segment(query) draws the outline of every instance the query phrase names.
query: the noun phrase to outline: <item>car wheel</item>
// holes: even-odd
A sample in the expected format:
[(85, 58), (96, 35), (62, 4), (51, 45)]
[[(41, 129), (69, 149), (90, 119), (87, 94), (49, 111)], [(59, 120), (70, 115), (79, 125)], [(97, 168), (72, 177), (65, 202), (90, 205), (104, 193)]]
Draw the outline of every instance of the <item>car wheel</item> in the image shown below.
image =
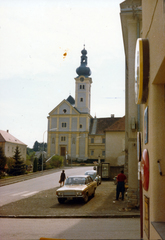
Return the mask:
[(89, 198), (87, 192), (84, 198), (84, 202), (87, 203)]
[(65, 199), (63, 198), (58, 198), (58, 202), (61, 204), (63, 204), (65, 201)]

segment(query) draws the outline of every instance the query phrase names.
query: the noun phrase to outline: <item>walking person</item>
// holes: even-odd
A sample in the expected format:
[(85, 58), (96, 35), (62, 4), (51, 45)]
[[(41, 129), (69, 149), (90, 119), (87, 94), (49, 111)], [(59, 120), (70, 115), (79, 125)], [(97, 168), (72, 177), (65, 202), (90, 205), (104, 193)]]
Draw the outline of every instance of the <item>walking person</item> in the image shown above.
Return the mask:
[(61, 183), (63, 186), (66, 178), (65, 171), (63, 169), (62, 172), (60, 176), (60, 182), (59, 180), (60, 186), (61, 188)]
[(117, 180), (116, 197), (116, 200), (120, 199), (119, 198), (120, 191), (122, 194), (122, 200), (124, 200), (125, 185), (126, 177), (123, 171), (123, 169), (119, 175), (118, 173)]

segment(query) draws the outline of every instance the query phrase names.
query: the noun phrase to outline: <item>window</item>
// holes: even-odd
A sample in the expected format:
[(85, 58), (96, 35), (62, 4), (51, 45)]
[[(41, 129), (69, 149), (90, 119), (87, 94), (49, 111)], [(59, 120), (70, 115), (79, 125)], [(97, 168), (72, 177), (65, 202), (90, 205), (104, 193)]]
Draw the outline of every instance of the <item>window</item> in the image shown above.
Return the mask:
[(94, 154), (94, 150), (91, 150), (91, 156), (95, 155)]
[(105, 156), (105, 151), (102, 151), (102, 156)]
[(56, 143), (55, 142), (55, 140), (56, 139), (52, 138), (52, 144)]
[(102, 138), (102, 143), (105, 143), (105, 138)]
[(80, 128), (82, 128), (82, 124), (80, 124)]
[(62, 128), (65, 128), (66, 127), (66, 123), (62, 123)]
[(68, 111), (65, 109), (63, 109), (63, 112), (66, 113)]
[(66, 141), (66, 137), (65, 136), (61, 136), (61, 141), (64, 141), (62, 142)]
[(80, 102), (83, 102), (83, 98), (80, 98)]
[(94, 138), (91, 138), (91, 143), (94, 143)]
[(80, 85), (80, 89), (85, 89), (85, 85)]

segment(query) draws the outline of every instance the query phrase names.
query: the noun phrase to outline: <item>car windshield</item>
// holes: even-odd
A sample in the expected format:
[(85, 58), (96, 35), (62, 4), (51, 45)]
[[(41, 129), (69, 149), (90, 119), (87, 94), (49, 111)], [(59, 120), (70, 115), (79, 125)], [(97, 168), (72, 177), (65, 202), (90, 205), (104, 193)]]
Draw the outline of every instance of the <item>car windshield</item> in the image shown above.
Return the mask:
[(81, 177), (70, 177), (66, 179), (65, 184), (66, 185), (84, 185), (85, 183), (85, 178)]
[(85, 175), (87, 175), (91, 176), (91, 177), (94, 181), (96, 177), (96, 173), (94, 172), (86, 172)]

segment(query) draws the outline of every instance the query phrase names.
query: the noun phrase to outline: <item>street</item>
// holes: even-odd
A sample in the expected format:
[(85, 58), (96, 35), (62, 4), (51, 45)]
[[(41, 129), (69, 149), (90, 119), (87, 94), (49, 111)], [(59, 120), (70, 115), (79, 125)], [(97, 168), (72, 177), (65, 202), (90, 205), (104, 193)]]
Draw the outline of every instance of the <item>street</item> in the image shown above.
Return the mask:
[[(0, 203), (4, 210), (6, 204), (10, 203), (10, 209), (8, 204), (6, 207), (8, 210), (9, 214), (5, 217), (0, 218), (0, 240), (38, 240), (43, 237), (47, 238), (66, 239), (140, 239), (140, 223), (139, 218), (127, 217), (115, 218), (116, 214), (124, 214), (118, 212), (118, 208), (121, 208), (123, 202), (119, 202), (113, 205), (113, 197), (115, 194), (111, 194), (114, 190), (114, 186), (112, 182), (106, 181), (99, 186), (95, 197), (90, 200), (87, 204), (70, 203), (63, 205), (58, 204), (55, 195), (54, 188), (59, 187), (59, 179), (61, 171), (60, 169), (59, 172), (52, 173), (47, 175), (17, 183), (1, 187), (0, 188)], [(13, 217), (10, 218), (7, 216), (12, 215), (11, 209), (17, 204), (22, 209), (29, 211), (34, 209), (35, 213), (32, 218), (26, 217), (17, 218)], [(92, 167), (79, 167), (75, 168), (65, 169), (66, 175), (82, 174), (87, 170), (92, 169)], [(99, 212), (104, 214), (104, 216), (109, 212), (113, 214), (112, 218), (94, 216), (95, 212), (98, 214)], [(50, 217), (44, 218), (41, 214), (45, 211)], [(33, 201), (33, 208), (28, 207), (29, 201)], [(99, 192), (100, 190), (105, 196), (103, 199)], [(51, 193), (51, 190), (53, 195), (45, 196), (48, 192)], [(68, 211), (67, 219), (64, 215)], [(77, 214), (77, 217), (69, 217)], [(90, 218), (91, 213), (94, 217)], [(37, 211), (41, 213), (40, 217)], [(42, 204), (43, 200), (46, 205)], [(87, 213), (85, 217), (82, 216)], [(128, 215), (130, 213), (123, 213)], [(37, 213), (38, 218), (35, 217)], [(61, 217), (59, 214), (60, 210)]]
[(60, 219), (0, 219), (0, 240), (38, 240), (42, 237), (48, 238), (65, 239), (140, 239), (140, 233), (139, 229), (140, 227), (140, 223), (139, 219), (135, 218), (119, 219), (114, 219), (110, 218), (106, 219), (99, 218), (93, 219), (64, 219), (58, 218)]
[[(29, 197), (41, 191), (53, 188), (59, 186), (59, 180), (61, 172), (61, 170), (59, 170), (59, 172), (52, 173), (44, 176), (40, 176), (40, 177), (9, 185), (0, 187), (0, 206), (19, 200), (23, 198)], [(76, 167), (74, 168), (69, 168), (65, 170), (66, 176), (77, 174), (83, 174), (88, 170), (92, 169), (92, 167)]]

